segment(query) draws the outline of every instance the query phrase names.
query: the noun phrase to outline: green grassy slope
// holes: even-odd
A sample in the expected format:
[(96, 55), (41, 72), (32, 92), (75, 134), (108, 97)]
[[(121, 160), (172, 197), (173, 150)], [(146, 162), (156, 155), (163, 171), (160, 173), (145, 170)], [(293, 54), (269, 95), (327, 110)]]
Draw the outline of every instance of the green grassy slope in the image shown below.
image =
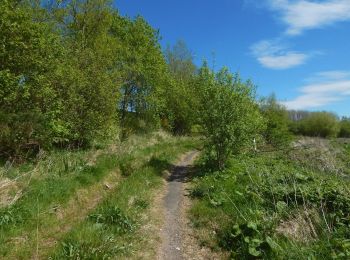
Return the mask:
[[(90, 245), (91, 240), (102, 242), (99, 232), (103, 229), (100, 216), (108, 215), (106, 222), (110, 223), (111, 233), (109, 239), (116, 238), (131, 231), (137, 230), (140, 225), (136, 216), (146, 208), (149, 203), (152, 190), (160, 185), (162, 177), (161, 172), (181, 153), (192, 149), (198, 143), (188, 138), (175, 138), (159, 132), (151, 135), (137, 136), (124, 143), (107, 148), (101, 151), (93, 151), (63, 152), (55, 153), (35, 163), (8, 169), (3, 168), (3, 178), (13, 181), (15, 189), (20, 191), (21, 196), (14, 204), (0, 208), (0, 258), (9, 259), (26, 259), (37, 256), (44, 258), (58, 245), (57, 252), (53, 252), (53, 256), (68, 258), (72, 253), (70, 248), (67, 254), (65, 250), (78, 243), (88, 248), (86, 252), (92, 253), (86, 244)], [(130, 242), (133, 236), (110, 240), (107, 244), (115, 249), (103, 248), (103, 254), (133, 253), (128, 248), (120, 249), (126, 243), (131, 243), (135, 246), (140, 242), (136, 241)], [(96, 226), (101, 226), (101, 230), (95, 229), (96, 233), (80, 236), (86, 240), (78, 239), (80, 231), (85, 234), (89, 231), (89, 225)], [(131, 199), (135, 200), (132, 209), (126, 209)], [(120, 231), (118, 226), (122, 221), (127, 230)], [(74, 253), (73, 260), (80, 253)]]
[[(327, 142), (327, 151), (338, 152), (328, 162), (326, 158), (315, 156), (314, 147), (307, 150), (303, 147), (293, 149), (288, 152), (282, 151), (244, 155), (231, 159), (229, 167), (223, 172), (208, 172), (201, 164), (198, 171), (201, 176), (195, 179), (191, 193), (194, 203), (191, 212), (192, 223), (196, 227), (199, 240), (203, 244), (211, 247), (215, 250), (226, 250), (233, 259), (249, 259), (253, 258), (274, 259), (348, 259), (350, 255), (350, 188), (349, 177), (347, 168), (349, 148), (348, 144), (337, 141)], [(331, 167), (321, 167), (334, 162), (338, 160), (335, 166), (340, 165), (335, 169)]]

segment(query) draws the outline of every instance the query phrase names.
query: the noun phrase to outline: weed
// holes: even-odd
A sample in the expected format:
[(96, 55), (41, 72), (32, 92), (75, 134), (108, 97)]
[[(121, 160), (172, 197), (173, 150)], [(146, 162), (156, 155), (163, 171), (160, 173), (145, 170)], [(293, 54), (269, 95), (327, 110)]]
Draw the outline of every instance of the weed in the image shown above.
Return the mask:
[(126, 233), (131, 232), (135, 230), (135, 223), (127, 216), (123, 213), (121, 209), (115, 206), (113, 207), (108, 207), (102, 208), (99, 212), (91, 214), (88, 216), (89, 220), (90, 220), (97, 224), (101, 224), (109, 226), (113, 226), (117, 231), (119, 233)]
[(149, 207), (150, 203), (147, 201), (143, 199), (136, 199), (134, 203), (135, 207), (142, 209), (147, 209)]
[(14, 224), (19, 221), (18, 220), (15, 215), (13, 211), (13, 210), (5, 208), (0, 211), (0, 228), (1, 228), (8, 225)]
[(265, 234), (261, 226), (253, 222), (249, 222), (238, 225), (238, 223), (230, 228), (225, 229), (223, 233), (218, 235), (222, 237), (220, 237), (220, 245), (226, 249), (232, 251), (232, 256), (241, 258), (245, 258), (248, 252), (249, 258), (257, 257), (268, 256), (271, 250), (271, 248), (275, 247), (275, 242), (271, 238)]
[(133, 165), (133, 163), (131, 159), (127, 159), (119, 163), (119, 167), (122, 175), (125, 177), (129, 176), (133, 173), (135, 169)]
[(103, 241), (103, 244), (99, 244), (83, 242), (82, 243), (77, 241), (72, 240), (68, 240), (64, 242), (62, 242), (62, 246), (60, 251), (56, 256), (48, 258), (51, 259), (97, 259), (95, 260), (104, 259), (111, 259), (115, 255), (119, 255), (123, 254), (128, 251), (131, 245), (115, 245), (111, 246), (115, 240), (111, 237)]

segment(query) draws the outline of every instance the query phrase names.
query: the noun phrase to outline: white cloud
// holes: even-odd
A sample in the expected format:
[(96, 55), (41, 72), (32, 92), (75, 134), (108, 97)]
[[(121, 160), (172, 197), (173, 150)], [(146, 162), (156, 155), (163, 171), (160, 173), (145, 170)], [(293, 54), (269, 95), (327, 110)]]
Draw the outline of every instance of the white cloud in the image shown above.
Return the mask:
[(286, 69), (300, 65), (304, 63), (307, 58), (307, 55), (301, 53), (297, 53), (289, 52), (284, 55), (270, 56), (266, 56), (258, 57), (258, 61), (264, 66), (268, 68), (275, 69)]
[(292, 109), (304, 109), (315, 108), (330, 104), (350, 97), (350, 71), (327, 71), (325, 72), (320, 72), (316, 74), (311, 78), (307, 80), (310, 81), (311, 79), (316, 83), (311, 83), (304, 86), (300, 89), (301, 95), (293, 100), (282, 102), (287, 108)]
[(280, 13), (280, 18), (288, 26), (286, 33), (289, 35), (297, 35), (302, 33), (303, 31), (316, 28), (320, 28), (338, 22), (350, 20), (350, 0), (329, 0), (321, 1), (299, 0), (269, 0), (270, 8)]
[(314, 82), (318, 80), (324, 81), (325, 80), (342, 80), (350, 77), (350, 71), (324, 71), (326, 72), (321, 72), (317, 73), (312, 77), (307, 80), (313, 82)]
[(285, 47), (277, 42), (269, 41), (261, 41), (252, 46), (251, 49), (252, 53), (256, 58), (261, 65), (267, 68), (280, 70), (287, 69), (303, 64), (310, 58), (309, 54), (287, 50)]

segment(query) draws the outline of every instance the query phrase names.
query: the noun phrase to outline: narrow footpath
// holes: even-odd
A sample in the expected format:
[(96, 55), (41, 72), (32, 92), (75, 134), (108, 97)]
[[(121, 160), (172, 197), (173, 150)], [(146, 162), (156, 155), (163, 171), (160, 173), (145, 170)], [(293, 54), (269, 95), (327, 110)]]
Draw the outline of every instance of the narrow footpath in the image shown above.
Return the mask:
[(160, 230), (161, 243), (158, 250), (158, 260), (207, 259), (219, 259), (209, 249), (200, 247), (193, 234), (193, 231), (189, 224), (189, 220), (187, 216), (187, 212), (190, 206), (190, 200), (187, 195), (187, 184), (193, 172), (193, 163), (199, 153), (198, 151), (191, 151), (182, 156), (178, 163), (173, 168), (167, 180), (166, 188), (164, 192), (162, 209), (163, 213), (163, 226)]

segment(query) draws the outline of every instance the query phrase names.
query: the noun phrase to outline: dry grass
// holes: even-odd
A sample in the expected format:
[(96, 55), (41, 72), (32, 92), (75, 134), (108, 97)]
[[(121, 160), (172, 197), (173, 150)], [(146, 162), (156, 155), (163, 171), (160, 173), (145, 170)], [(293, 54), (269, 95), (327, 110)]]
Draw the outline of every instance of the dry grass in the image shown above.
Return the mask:
[(18, 199), (20, 192), (16, 184), (16, 182), (11, 180), (7, 178), (4, 178), (0, 179), (0, 208), (3, 207), (8, 206), (12, 204)]
[(141, 250), (137, 252), (134, 257), (136, 259), (156, 259), (158, 252), (158, 248), (161, 242), (161, 239), (159, 234), (163, 225), (164, 220), (163, 217), (163, 210), (164, 210), (162, 206), (163, 200), (164, 195), (166, 191), (166, 182), (163, 178), (162, 184), (160, 188), (153, 192), (151, 205), (150, 210), (143, 215), (143, 223), (147, 223), (141, 226), (139, 233), (145, 240), (147, 250)]
[(296, 161), (305, 166), (311, 168), (325, 172), (328, 172), (336, 174), (343, 174), (345, 170), (344, 168), (345, 166), (338, 158), (339, 153), (340, 154), (344, 152), (338, 147), (335, 147), (330, 140), (322, 138), (301, 137), (298, 141), (293, 142), (292, 146), (294, 149), (290, 152), (290, 156), (292, 160)]
[(302, 209), (295, 214), (287, 220), (281, 221), (281, 222), (276, 229), (277, 233), (295, 241), (299, 242), (308, 243), (318, 238), (317, 230), (317, 226), (322, 222), (316, 210), (308, 209)]

